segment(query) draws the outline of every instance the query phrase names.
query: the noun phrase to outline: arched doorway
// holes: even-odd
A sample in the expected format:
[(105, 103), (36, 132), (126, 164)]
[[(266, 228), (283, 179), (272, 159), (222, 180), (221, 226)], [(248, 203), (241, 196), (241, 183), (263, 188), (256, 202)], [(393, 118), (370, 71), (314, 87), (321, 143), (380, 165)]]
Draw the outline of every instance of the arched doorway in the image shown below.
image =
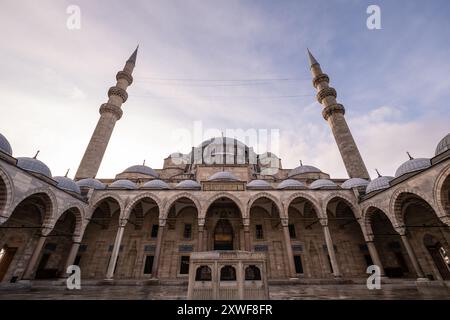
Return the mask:
[[(64, 275), (66, 270), (64, 270), (71, 247), (73, 243), (73, 238), (77, 223), (80, 223), (81, 219), (78, 209), (74, 208), (68, 210), (61, 215), (54, 227), (47, 237), (38, 263), (35, 278), (38, 279), (55, 279)], [(78, 221), (76, 215), (79, 216)]]
[(427, 249), (443, 280), (450, 280), (450, 254), (439, 241), (437, 241), (431, 234), (426, 234), (423, 240), (424, 244)]
[(366, 271), (367, 267), (373, 264), (369, 251), (366, 245), (365, 240), (360, 225), (357, 220), (354, 212), (351, 206), (346, 200), (339, 197), (335, 197), (328, 202), (327, 209), (328, 224), (335, 248), (335, 253), (339, 268), (343, 275), (349, 277), (367, 277)]
[(156, 246), (156, 242), (159, 230), (159, 208), (156, 202), (151, 197), (145, 197), (137, 202), (133, 207), (124, 230), (122, 241), (122, 251), (117, 262), (115, 278), (131, 279), (132, 278), (151, 278)]
[(41, 235), (42, 227), (45, 218), (51, 217), (52, 207), (52, 203), (49, 197), (46, 193), (36, 193), (26, 198), (18, 204), (6, 222), (0, 226), (0, 249), (2, 256), (0, 263), (0, 281), (5, 281), (14, 282), (21, 279), (31, 256)]
[(205, 221), (205, 228), (206, 236), (203, 238), (207, 240), (203, 245), (206, 250), (238, 250), (244, 247), (242, 215), (238, 207), (234, 201), (226, 197), (222, 197), (212, 202), (207, 211)]
[(400, 236), (385, 213), (379, 209), (371, 206), (367, 211), (366, 215), (374, 237), (374, 243), (380, 257), (386, 276), (390, 278), (401, 278), (405, 277), (410, 278), (415, 278), (414, 269), (409, 259), (406, 249), (405, 249)]
[(281, 223), (280, 214), (278, 207), (273, 200), (265, 196), (261, 196), (252, 203), (250, 209), (250, 233), (251, 251), (263, 252), (266, 256), (267, 266), (267, 277), (274, 279), (280, 279), (289, 277), (289, 259), (286, 252), (286, 246), (283, 235), (283, 227)]
[[(117, 200), (111, 197), (107, 197), (97, 204), (87, 226), (82, 239), (75, 262), (83, 270), (82, 277), (89, 279), (102, 279), (105, 277), (112, 252), (116, 235), (119, 228), (120, 206)], [(122, 254), (120, 250), (119, 255)]]
[(398, 195), (395, 201), (395, 213), (400, 221), (404, 221), (407, 234), (413, 250), (417, 258), (419, 266), (426, 277), (432, 280), (438, 279), (439, 280), (443, 279), (441, 273), (444, 269), (441, 270), (442, 266), (437, 264), (435, 259), (430, 253), (430, 249), (424, 244), (424, 240), (430, 240), (430, 236), (432, 236), (434, 243), (439, 243), (445, 252), (449, 252), (450, 248), (450, 228), (446, 225), (438, 218), (436, 213), (429, 203), (419, 196), (410, 192), (405, 192)]
[(219, 219), (215, 226), (214, 233), (214, 245), (213, 250), (233, 250), (234, 246), (233, 243), (234, 233), (232, 225), (228, 219)]

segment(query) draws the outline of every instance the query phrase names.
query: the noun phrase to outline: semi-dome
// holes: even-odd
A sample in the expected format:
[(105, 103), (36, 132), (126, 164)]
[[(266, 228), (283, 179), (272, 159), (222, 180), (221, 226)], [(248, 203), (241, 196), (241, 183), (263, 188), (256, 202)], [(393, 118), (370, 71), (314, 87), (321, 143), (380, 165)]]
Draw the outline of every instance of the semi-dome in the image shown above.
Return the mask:
[(333, 181), (326, 179), (319, 179), (314, 181), (309, 185), (310, 189), (314, 189), (329, 188), (337, 188), (337, 186)]
[(436, 156), (450, 149), (450, 133), (448, 133), (438, 144), (436, 148), (435, 153)]
[(126, 189), (136, 189), (136, 184), (133, 182), (129, 180), (123, 179), (119, 180), (117, 180), (108, 186), (109, 188)]
[(24, 157), (20, 157), (18, 158), (17, 159), (17, 166), (27, 171), (43, 175), (47, 177), (51, 178), (52, 176), (50, 169), (43, 162), (39, 160), (34, 158)]
[(76, 182), (77, 185), (81, 188), (87, 188), (91, 189), (102, 190), (106, 188), (106, 185), (99, 181), (99, 180), (91, 178), (85, 178), (87, 179), (82, 179)]
[(306, 186), (301, 182), (297, 180), (293, 179), (287, 179), (283, 181), (277, 186), (277, 189), (304, 189)]
[(135, 173), (152, 176), (156, 178), (159, 177), (155, 170), (154, 170), (150, 167), (143, 165), (134, 165), (124, 170), (123, 173)]
[(289, 171), (288, 177), (292, 177), (298, 175), (308, 173), (321, 173), (321, 170), (316, 167), (308, 165), (301, 165)]
[(367, 186), (369, 183), (369, 181), (361, 178), (352, 178), (345, 181), (345, 182), (341, 184), (341, 187), (344, 189), (349, 189), (363, 187), (367, 187)]
[(247, 185), (246, 185), (248, 189), (270, 189), (272, 188), (270, 184), (267, 181), (263, 180), (258, 179), (250, 181)]
[(175, 186), (175, 188), (180, 189), (197, 189), (201, 188), (201, 186), (197, 181), (191, 180), (183, 180)]
[(8, 140), (0, 133), (0, 151), (1, 151), (11, 156), (12, 154), (12, 149), (10, 144)]
[(67, 177), (63, 176), (57, 176), (53, 177), (53, 179), (58, 182), (57, 187), (63, 190), (80, 194), (81, 192), (80, 187), (71, 179)]
[(371, 181), (368, 185), (366, 189), (366, 192), (367, 194), (374, 191), (385, 189), (389, 187), (390, 187), (390, 181), (395, 178), (394, 177), (388, 176), (379, 176), (379, 177)]
[(169, 185), (165, 182), (161, 180), (157, 179), (146, 182), (143, 186), (143, 188), (156, 189), (170, 189)]
[(213, 174), (213, 175), (208, 178), (208, 181), (238, 181), (238, 178), (234, 176), (231, 172), (225, 171), (221, 171)]
[(395, 176), (396, 178), (408, 173), (416, 171), (425, 169), (431, 166), (431, 163), (429, 159), (425, 158), (413, 158), (403, 163), (396, 171)]

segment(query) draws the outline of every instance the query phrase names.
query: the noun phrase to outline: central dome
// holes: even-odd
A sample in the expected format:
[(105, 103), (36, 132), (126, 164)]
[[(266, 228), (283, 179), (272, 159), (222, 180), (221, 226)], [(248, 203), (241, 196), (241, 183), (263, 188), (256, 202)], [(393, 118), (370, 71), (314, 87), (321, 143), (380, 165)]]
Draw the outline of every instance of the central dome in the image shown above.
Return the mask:
[(124, 170), (123, 173), (135, 173), (152, 176), (156, 178), (160, 177), (159, 176), (156, 172), (155, 170), (154, 170), (150, 167), (143, 165), (134, 165)]
[(292, 177), (298, 175), (308, 173), (322, 173), (322, 171), (316, 167), (308, 165), (301, 165), (289, 171), (288, 177)]
[(225, 171), (215, 172), (210, 178), (209, 176), (208, 181), (238, 181), (238, 177), (237, 179), (231, 172)]

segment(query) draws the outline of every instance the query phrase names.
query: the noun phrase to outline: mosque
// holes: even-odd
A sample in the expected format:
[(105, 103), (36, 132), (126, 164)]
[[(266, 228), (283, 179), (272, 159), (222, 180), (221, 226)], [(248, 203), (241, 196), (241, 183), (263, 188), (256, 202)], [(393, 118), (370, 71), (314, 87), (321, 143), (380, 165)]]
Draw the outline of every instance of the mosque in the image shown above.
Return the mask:
[[(367, 278), (366, 268), (371, 265), (379, 265), (383, 279), (449, 284), (450, 277), (450, 133), (436, 143), (436, 151), (427, 158), (410, 158), (397, 169), (393, 176), (380, 176), (372, 181), (345, 119), (345, 107), (336, 101), (337, 91), (328, 85), (331, 80), (308, 50), (309, 63), (317, 99), (323, 106), (322, 115), (331, 128), (348, 174), (348, 179), (335, 179), (315, 166), (304, 164), (292, 169), (283, 168), (280, 157), (272, 153), (256, 154), (252, 146), (232, 137), (214, 137), (196, 146), (187, 154), (175, 153), (165, 158), (163, 168), (155, 169), (145, 165), (132, 165), (109, 179), (95, 179), (116, 122), (123, 116), (122, 104), (128, 99), (127, 88), (132, 84), (138, 49), (136, 49), (116, 77), (117, 83), (108, 90), (108, 101), (100, 106), (100, 117), (73, 180), (65, 176), (53, 176), (50, 169), (36, 157), (18, 157), (6, 137), (0, 134), (0, 282), (5, 283), (65, 278), (68, 265), (79, 265), (83, 281), (132, 281), (137, 285), (153, 281), (185, 283), (189, 276), (191, 254), (201, 252), (249, 252), (264, 257), (265, 265), (262, 271), (252, 264), (244, 267), (245, 280), (259, 280), (263, 272), (270, 287), (271, 283), (306, 283), (316, 281), (355, 281)], [(219, 281), (234, 281), (237, 275), (235, 265), (224, 265), (218, 272)], [(211, 281), (211, 269), (200, 266), (195, 280)]]

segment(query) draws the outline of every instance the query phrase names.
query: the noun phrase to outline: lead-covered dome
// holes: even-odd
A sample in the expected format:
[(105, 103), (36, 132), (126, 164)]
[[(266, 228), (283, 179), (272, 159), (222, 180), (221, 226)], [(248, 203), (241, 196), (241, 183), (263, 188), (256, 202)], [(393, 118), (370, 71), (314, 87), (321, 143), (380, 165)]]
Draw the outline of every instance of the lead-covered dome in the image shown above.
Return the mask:
[(283, 181), (277, 186), (277, 189), (302, 189), (306, 188), (305, 184), (297, 180), (293, 179), (287, 179)]
[(272, 188), (270, 184), (267, 181), (263, 180), (258, 179), (250, 181), (247, 185), (246, 185), (248, 189), (270, 189)]
[(369, 181), (361, 178), (352, 178), (345, 181), (345, 182), (341, 184), (341, 188), (346, 189), (358, 188), (363, 187), (367, 187), (369, 183)]
[(170, 189), (169, 185), (165, 182), (161, 180), (157, 179), (156, 179), (145, 183), (142, 187), (144, 188), (153, 189)]
[(174, 187), (177, 189), (200, 189), (201, 187), (201, 186), (197, 181), (191, 180), (183, 180)]
[(17, 159), (17, 166), (27, 171), (43, 175), (49, 178), (53, 178), (50, 170), (46, 164), (39, 160), (34, 158), (24, 157), (20, 157), (18, 158)]
[(450, 133), (448, 133), (438, 144), (436, 148), (435, 153), (436, 156), (450, 149)]
[(151, 176), (157, 178), (159, 177), (155, 170), (152, 169), (152, 168), (145, 165), (134, 165), (124, 170), (123, 173), (136, 173)]
[(213, 175), (208, 178), (208, 181), (238, 181), (238, 178), (234, 176), (231, 172), (225, 171), (221, 171), (213, 174)]
[(11, 156), (12, 156), (12, 149), (10, 144), (8, 140), (0, 133), (0, 151), (2, 151), (7, 154)]
[(301, 165), (293, 169), (288, 173), (288, 177), (293, 177), (301, 174), (310, 173), (322, 173), (322, 171), (316, 167), (308, 165)]
[(337, 186), (333, 181), (326, 179), (319, 179), (312, 182), (309, 187), (311, 189), (316, 189), (329, 188), (333, 189), (337, 188)]
[(133, 182), (129, 180), (123, 179), (119, 180), (117, 180), (108, 186), (109, 188), (126, 189), (133, 190), (131, 189), (136, 189), (136, 184)]
[(87, 179), (82, 179), (76, 182), (77, 185), (81, 188), (86, 188), (98, 190), (102, 190), (106, 188), (106, 185), (99, 181), (99, 180), (91, 178), (85, 178)]
[(374, 191), (385, 189), (390, 187), (390, 181), (395, 178), (394, 177), (388, 176), (379, 176), (379, 177), (371, 181), (368, 185), (366, 189), (366, 192), (367, 194)]
[(425, 169), (431, 166), (431, 163), (429, 159), (425, 158), (415, 158), (407, 161), (402, 164), (396, 171), (395, 176), (396, 178), (408, 173), (417, 171)]
[(81, 193), (80, 187), (71, 179), (67, 177), (63, 176), (56, 176), (52, 178), (58, 182), (57, 187), (63, 190), (76, 193), (79, 194)]

